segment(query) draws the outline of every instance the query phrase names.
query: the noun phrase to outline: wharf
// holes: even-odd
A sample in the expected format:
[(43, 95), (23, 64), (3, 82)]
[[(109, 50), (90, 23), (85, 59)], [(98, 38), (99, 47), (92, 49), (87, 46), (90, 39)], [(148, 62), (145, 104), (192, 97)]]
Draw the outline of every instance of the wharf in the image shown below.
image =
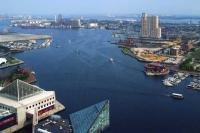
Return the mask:
[(14, 62), (10, 62), (12, 63), (8, 62), (4, 64), (0, 65), (0, 69), (4, 69), (10, 67), (19, 65), (24, 63), (25, 62), (16, 58), (12, 57), (12, 58)]
[(42, 35), (28, 34), (13, 33), (8, 33), (10, 34), (4, 34), (2, 35), (1, 33), (0, 38), (0, 43), (13, 42), (21, 41), (36, 40), (40, 40), (51, 39), (52, 37), (48, 35)]

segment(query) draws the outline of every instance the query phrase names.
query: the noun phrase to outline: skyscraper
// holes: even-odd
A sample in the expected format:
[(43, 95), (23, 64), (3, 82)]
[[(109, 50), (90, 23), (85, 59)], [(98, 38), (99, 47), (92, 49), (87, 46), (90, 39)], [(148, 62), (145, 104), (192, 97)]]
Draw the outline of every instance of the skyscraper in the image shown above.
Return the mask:
[(149, 28), (148, 21), (148, 17), (146, 13), (144, 13), (142, 14), (141, 25), (142, 27), (141, 32), (141, 36), (144, 37), (149, 37)]
[(62, 23), (63, 19), (62, 15), (60, 13), (58, 16), (57, 15), (55, 19), (56, 23)]
[(159, 17), (157, 16), (149, 16), (145, 13), (142, 14), (141, 25), (141, 37), (157, 38), (161, 38), (161, 28), (159, 26)]

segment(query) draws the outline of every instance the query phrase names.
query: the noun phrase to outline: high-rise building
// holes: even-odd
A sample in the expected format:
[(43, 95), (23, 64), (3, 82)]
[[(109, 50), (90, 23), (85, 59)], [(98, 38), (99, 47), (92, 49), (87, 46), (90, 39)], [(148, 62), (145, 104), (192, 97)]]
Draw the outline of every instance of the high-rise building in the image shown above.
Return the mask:
[(65, 19), (63, 22), (64, 25), (69, 28), (80, 28), (81, 26), (81, 20), (79, 19)]
[(57, 23), (62, 23), (63, 19), (62, 15), (60, 13), (59, 15), (55, 17), (56, 24)]
[(142, 26), (141, 31), (141, 36), (144, 37), (149, 37), (149, 28), (148, 21), (148, 17), (146, 13), (143, 13), (142, 15), (141, 24), (141, 28)]
[(142, 14), (141, 25), (141, 37), (154, 38), (161, 38), (161, 28), (159, 26), (159, 17), (157, 16), (149, 16), (145, 13)]

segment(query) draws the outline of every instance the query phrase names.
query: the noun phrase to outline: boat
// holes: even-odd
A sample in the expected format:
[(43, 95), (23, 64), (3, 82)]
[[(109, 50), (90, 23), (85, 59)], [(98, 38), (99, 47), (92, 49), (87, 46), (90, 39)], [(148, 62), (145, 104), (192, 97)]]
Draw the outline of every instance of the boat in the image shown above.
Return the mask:
[(108, 59), (111, 61), (109, 62), (112, 62), (113, 64), (114, 60), (113, 58)]
[(168, 80), (164, 80), (163, 83), (165, 86), (173, 87), (173, 83), (172, 85)]
[(160, 64), (161, 63), (149, 63), (145, 65), (145, 71), (146, 75), (151, 76), (163, 76), (169, 74), (170, 71), (168, 67), (165, 66)]
[(184, 99), (184, 98), (183, 94), (173, 93), (171, 95), (172, 98), (180, 100)]

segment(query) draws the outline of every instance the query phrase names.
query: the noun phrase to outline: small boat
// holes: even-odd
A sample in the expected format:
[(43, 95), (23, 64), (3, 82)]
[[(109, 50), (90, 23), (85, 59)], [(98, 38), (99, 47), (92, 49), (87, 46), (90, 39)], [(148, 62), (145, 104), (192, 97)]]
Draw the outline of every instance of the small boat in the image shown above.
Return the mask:
[(171, 95), (172, 98), (180, 100), (184, 99), (184, 98), (183, 94), (173, 93)]
[(111, 61), (109, 62), (112, 62), (113, 64), (114, 60), (113, 58), (108, 59)]
[(172, 85), (168, 80), (165, 80), (164, 79), (163, 84), (170, 87), (173, 87), (173, 83)]
[(36, 74), (33, 70), (31, 73), (35, 75)]

